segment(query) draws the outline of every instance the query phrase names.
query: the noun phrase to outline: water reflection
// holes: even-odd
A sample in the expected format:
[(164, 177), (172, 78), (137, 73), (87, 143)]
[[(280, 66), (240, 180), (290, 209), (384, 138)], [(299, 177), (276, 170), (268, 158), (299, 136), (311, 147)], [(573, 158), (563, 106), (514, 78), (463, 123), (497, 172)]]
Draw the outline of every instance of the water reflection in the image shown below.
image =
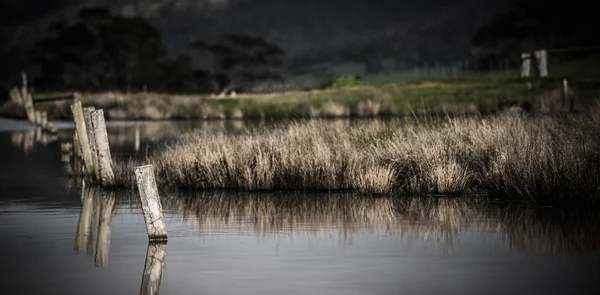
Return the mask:
[[(94, 259), (95, 267), (108, 268), (108, 260), (110, 248), (112, 221), (118, 208), (116, 200), (119, 197), (124, 200), (126, 192), (105, 191), (97, 187), (92, 187), (86, 188), (84, 185), (81, 194), (81, 209), (77, 229), (77, 234), (75, 242), (75, 250), (80, 253), (85, 253)], [(143, 273), (140, 294), (159, 294), (166, 253), (166, 242), (149, 242), (146, 251), (146, 258)]]
[(85, 253), (94, 258), (95, 265), (101, 267), (106, 267), (108, 264), (108, 257), (110, 246), (112, 220), (115, 214), (117, 208), (114, 193), (103, 191), (96, 187), (91, 187), (83, 190), (82, 197), (82, 206), (77, 231), (77, 237), (75, 243), (75, 250), (81, 253)]
[(146, 258), (142, 280), (142, 286), (141, 284), (140, 294), (144, 295), (155, 294), (159, 294), (160, 287), (165, 260), (166, 252), (166, 248), (167, 244), (164, 242), (150, 242), (148, 245)]
[[(267, 193), (259, 194), (214, 192), (196, 193), (167, 192), (162, 194), (162, 204), (165, 211), (183, 224), (195, 228), (200, 235), (219, 234), (229, 231), (232, 235), (251, 231), (257, 239), (272, 238), (288, 241), (304, 238), (316, 238), (333, 240), (342, 246), (352, 244), (354, 236), (365, 233), (384, 239), (393, 239), (410, 241), (416, 239), (437, 244), (446, 252), (450, 252), (455, 244), (460, 242), (460, 235), (466, 233), (492, 234), (502, 240), (509, 249), (530, 254), (543, 253), (569, 256), (588, 253), (600, 250), (600, 236), (596, 233), (600, 225), (600, 219), (593, 208), (584, 209), (580, 208), (565, 210), (558, 208), (547, 208), (521, 203), (495, 203), (486, 201), (455, 198), (375, 198), (344, 194)], [(102, 192), (96, 188), (88, 188), (84, 191), (76, 245), (77, 250), (95, 257), (97, 265), (106, 267), (110, 240), (110, 228), (117, 205), (114, 192)], [(141, 211), (141, 204), (133, 192), (119, 196), (119, 206)]]
[(240, 226), (250, 227), (258, 237), (275, 236), (282, 238), (291, 238), (305, 235), (338, 239), (341, 244), (351, 243), (353, 235), (365, 231), (383, 238), (393, 238), (401, 240), (418, 239), (436, 243), (446, 250), (451, 250), (453, 245), (458, 242), (460, 232), (490, 233), (502, 239), (508, 247), (517, 251), (531, 253), (574, 254), (600, 250), (600, 236), (596, 233), (600, 220), (592, 210), (561, 210), (557, 208), (546, 208), (518, 203), (496, 203), (454, 198), (372, 198), (341, 194), (315, 195), (291, 194), (202, 193), (194, 195), (171, 193), (164, 198), (163, 206), (181, 214), (183, 220), (197, 226), (200, 233), (220, 232), (225, 229)]
[(508, 202), (500, 203), (479, 200), (459, 198), (374, 198), (343, 194), (321, 194), (314, 195), (299, 193), (253, 194), (241, 193), (196, 193), (166, 192), (163, 197), (163, 208), (181, 216), (182, 221), (196, 226), (200, 234), (222, 232), (227, 229), (252, 230), (258, 238), (275, 237), (282, 239), (292, 239), (303, 236), (310, 236), (337, 240), (340, 245), (351, 244), (353, 236), (366, 232), (384, 238), (403, 240), (419, 239), (437, 244), (448, 252), (459, 241), (460, 233), (491, 234), (501, 239), (510, 250), (532, 254), (547, 253), (566, 256), (589, 253), (600, 250), (600, 237), (597, 233), (600, 223), (597, 207), (579, 208), (550, 208), (532, 204)]
[(438, 241), (448, 245), (457, 242), (458, 232), (485, 233), (493, 234), (501, 240), (509, 249), (519, 252), (533, 254), (538, 254), (542, 253), (569, 256), (594, 252), (600, 250), (600, 237), (597, 233), (600, 223), (600, 219), (596, 214), (598, 207), (586, 208), (561, 208), (541, 207), (537, 204), (517, 203), (512, 202), (500, 203), (478, 200), (421, 198), (415, 199), (401, 200), (398, 206), (400, 230), (404, 233), (411, 233), (425, 239)]
[(243, 231), (251, 228), (259, 239), (269, 236), (275, 236), (280, 239), (293, 240), (298, 238), (311, 236), (326, 239), (335, 239), (342, 245), (351, 244), (353, 235), (359, 232), (367, 232), (372, 234), (385, 235), (392, 233), (397, 218), (393, 198), (367, 198), (359, 196), (336, 194), (311, 195), (302, 193), (272, 194), (220, 193), (205, 193), (190, 195), (171, 193), (162, 198), (168, 209), (181, 214), (183, 221), (197, 226), (200, 234), (220, 232), (231, 228), (244, 227)]
[[(600, 237), (597, 233), (600, 223), (596, 208), (563, 210), (558, 208), (547, 208), (519, 203), (496, 203), (478, 200), (454, 198), (374, 198), (343, 194), (267, 193), (257, 194), (222, 192), (187, 193), (167, 191), (161, 193), (163, 206), (177, 239), (183, 228), (196, 228), (199, 235), (221, 235), (226, 234), (236, 236), (249, 234), (259, 239), (274, 239), (278, 242), (294, 243), (305, 238), (332, 241), (343, 247), (353, 244), (353, 238), (359, 235), (409, 242), (425, 241), (441, 247), (444, 254), (452, 253), (453, 248), (467, 235), (478, 235), (480, 240), (489, 235), (503, 241), (509, 249), (522, 253), (535, 254), (549, 254), (571, 258), (581, 254), (586, 259), (595, 259), (595, 255), (586, 255), (600, 250)], [(110, 247), (112, 221), (117, 207), (129, 212), (141, 212), (141, 203), (133, 192), (109, 192), (93, 187), (82, 189), (81, 208), (75, 244), (76, 251), (92, 256), (97, 267), (107, 267)], [(140, 290), (140, 294), (159, 294), (164, 268), (167, 244), (162, 243), (148, 243)]]
[(36, 144), (46, 145), (55, 141), (59, 138), (56, 134), (51, 134), (42, 131), (42, 128), (38, 127), (27, 129), (25, 130), (13, 131), (11, 135), (11, 142), (14, 146), (22, 148), (26, 155), (34, 148)]

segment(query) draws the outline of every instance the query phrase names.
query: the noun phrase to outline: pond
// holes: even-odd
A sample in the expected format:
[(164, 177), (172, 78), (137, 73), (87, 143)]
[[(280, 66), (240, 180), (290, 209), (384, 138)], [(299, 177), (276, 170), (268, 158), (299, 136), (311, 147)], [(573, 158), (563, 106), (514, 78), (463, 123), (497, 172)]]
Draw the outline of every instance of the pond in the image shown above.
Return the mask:
[[(106, 191), (84, 186), (64, 176), (64, 167), (60, 154), (60, 142), (68, 140), (73, 132), (66, 123), (56, 137), (49, 137), (20, 125), (0, 134), (0, 294), (160, 294), (438, 294), (597, 294), (600, 286), (600, 219), (597, 208), (556, 208), (524, 203), (497, 202), (454, 198), (364, 197), (348, 194), (195, 192), (161, 191), (169, 241), (165, 244), (148, 243), (139, 197), (135, 191)], [(258, 124), (237, 126), (231, 122), (159, 123), (117, 124), (107, 127), (114, 155), (125, 157), (144, 153), (161, 139), (195, 128), (213, 132), (227, 132), (265, 126)]]

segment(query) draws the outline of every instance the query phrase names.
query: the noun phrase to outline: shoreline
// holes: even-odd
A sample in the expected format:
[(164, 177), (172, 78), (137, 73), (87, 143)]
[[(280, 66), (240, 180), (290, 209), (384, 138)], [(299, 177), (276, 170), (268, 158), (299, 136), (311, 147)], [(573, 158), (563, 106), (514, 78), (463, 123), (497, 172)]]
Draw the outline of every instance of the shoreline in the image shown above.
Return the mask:
[[(553, 80), (499, 79), (474, 79), (470, 80), (426, 81), (417, 83), (413, 82), (400, 82), (375, 85), (368, 84), (334, 89), (321, 89), (263, 94), (241, 94), (234, 97), (212, 97), (200, 94), (175, 94), (146, 92), (134, 93), (105, 92), (89, 93), (75, 93), (75, 100), (80, 100), (84, 106), (93, 106), (97, 109), (103, 109), (106, 121), (119, 120), (135, 121), (140, 120), (267, 120), (321, 118), (372, 118), (397, 117), (421, 115), (443, 115), (490, 114), (511, 106), (539, 109), (545, 107), (540, 104), (543, 99), (552, 100), (553, 105), (560, 101), (560, 92)], [(48, 114), (50, 120), (70, 120), (70, 101), (38, 102), (35, 107)], [(26, 114), (13, 102), (6, 102), (0, 106), (0, 116), (16, 118), (23, 118)]]

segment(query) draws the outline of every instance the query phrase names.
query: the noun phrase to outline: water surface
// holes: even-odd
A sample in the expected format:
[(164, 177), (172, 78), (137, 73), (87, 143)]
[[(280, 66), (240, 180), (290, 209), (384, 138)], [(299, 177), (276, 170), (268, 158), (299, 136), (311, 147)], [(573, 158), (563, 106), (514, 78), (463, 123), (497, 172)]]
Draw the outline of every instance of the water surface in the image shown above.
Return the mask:
[[(473, 200), (442, 198), (370, 198), (344, 194), (318, 194), (290, 193), (254, 194), (226, 192), (161, 192), (169, 238), (168, 244), (148, 244), (140, 201), (135, 191), (108, 192), (82, 185), (65, 177), (59, 142), (68, 140), (73, 131), (67, 127), (54, 138), (45, 138), (31, 129), (0, 133), (0, 294), (282, 294), (597, 294), (600, 286), (600, 219), (597, 208), (578, 208), (566, 210), (521, 203), (495, 203)], [(143, 152), (159, 139), (188, 130), (205, 128), (205, 132), (235, 132), (236, 128), (229, 125), (191, 124), (176, 125), (164, 123), (152, 125), (117, 125), (108, 128), (114, 154), (125, 156)]]

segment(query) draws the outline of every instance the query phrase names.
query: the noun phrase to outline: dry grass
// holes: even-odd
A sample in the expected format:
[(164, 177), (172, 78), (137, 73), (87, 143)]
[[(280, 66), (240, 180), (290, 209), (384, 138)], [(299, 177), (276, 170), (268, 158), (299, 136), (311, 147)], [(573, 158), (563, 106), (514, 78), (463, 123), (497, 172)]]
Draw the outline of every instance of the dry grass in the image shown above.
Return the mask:
[(295, 123), (285, 127), (232, 134), (191, 133), (183, 135), (174, 143), (154, 152), (145, 162), (156, 164), (160, 185), (204, 190), (211, 189), (228, 189), (254, 191), (271, 190), (325, 191), (350, 190), (368, 194), (467, 194), (481, 191), (493, 196), (542, 200), (572, 200), (591, 199), (596, 195), (600, 182), (600, 120), (598, 115), (561, 118), (501, 115), (497, 117), (450, 119), (435, 123), (424, 122), (406, 126), (373, 122), (355, 125), (329, 125), (319, 121)]

